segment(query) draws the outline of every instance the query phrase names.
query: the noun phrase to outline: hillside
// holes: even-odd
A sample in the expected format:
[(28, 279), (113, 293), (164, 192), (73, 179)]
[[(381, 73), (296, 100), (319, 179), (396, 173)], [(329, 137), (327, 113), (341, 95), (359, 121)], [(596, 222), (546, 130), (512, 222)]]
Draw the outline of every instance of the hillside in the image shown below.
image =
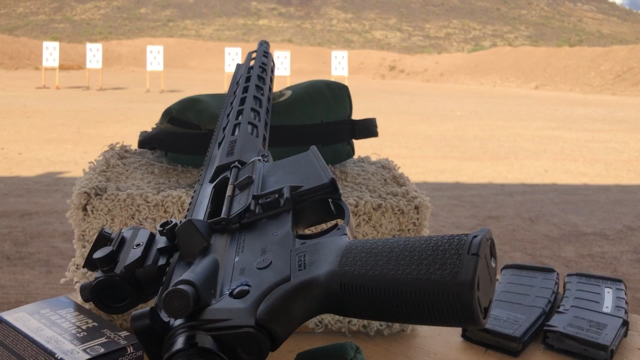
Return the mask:
[(198, 0), (118, 0), (112, 1), (78, 0), (0, 0), (0, 34), (78, 43), (148, 37), (173, 37), (228, 42), (254, 42), (262, 38), (305, 46), (318, 46), (336, 48), (382, 50), (407, 53), (471, 52), (499, 46), (600, 46), (640, 44), (640, 14), (624, 8), (606, 0), (369, 0), (256, 0), (252, 1)]

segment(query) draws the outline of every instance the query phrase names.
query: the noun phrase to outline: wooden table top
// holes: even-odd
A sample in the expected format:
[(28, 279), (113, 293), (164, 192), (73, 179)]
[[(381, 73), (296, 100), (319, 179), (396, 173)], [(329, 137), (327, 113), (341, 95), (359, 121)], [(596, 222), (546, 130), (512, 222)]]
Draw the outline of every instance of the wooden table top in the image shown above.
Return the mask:
[[(402, 333), (385, 336), (381, 335), (371, 336), (359, 333), (355, 333), (349, 337), (342, 333), (294, 333), (279, 350), (271, 355), (267, 360), (293, 360), (297, 353), (310, 348), (338, 342), (352, 341), (361, 347), (367, 360), (393, 360), (397, 359), (408, 360), (463, 360), (488, 359), (511, 360), (515, 358), (470, 343), (460, 338), (461, 330), (456, 328), (420, 327), (416, 327), (409, 333)], [(615, 360), (640, 360), (640, 315), (630, 315), (630, 329), (627, 337), (622, 342), (615, 356)], [(571, 359), (571, 357), (554, 352), (543, 345), (540, 334), (529, 346), (518, 359), (523, 360), (556, 360)]]
[[(483, 359), (511, 360), (515, 358), (469, 343), (460, 337), (461, 332), (460, 328), (420, 327), (414, 326), (411, 332), (371, 336), (367, 334), (359, 333), (322, 332), (318, 333), (310, 331), (296, 332), (287, 340), (279, 350), (269, 356), (267, 360), (293, 360), (298, 353), (311, 348), (336, 343), (350, 341), (359, 345), (362, 349), (367, 360), (468, 360)], [(630, 319), (630, 329), (627, 337), (622, 342), (615, 356), (615, 360), (640, 360), (640, 316), (631, 314)], [(557, 353), (545, 347), (541, 342), (541, 333), (517, 359), (522, 360), (561, 360), (572, 359), (569, 356)], [(76, 301), (81, 301), (75, 292), (66, 296)]]

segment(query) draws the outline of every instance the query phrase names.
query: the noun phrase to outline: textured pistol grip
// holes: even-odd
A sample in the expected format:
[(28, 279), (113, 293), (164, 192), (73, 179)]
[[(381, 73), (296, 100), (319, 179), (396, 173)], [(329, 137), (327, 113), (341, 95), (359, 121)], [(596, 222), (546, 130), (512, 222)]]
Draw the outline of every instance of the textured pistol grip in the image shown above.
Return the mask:
[(339, 262), (340, 290), (343, 316), (379, 321), (421, 325), (456, 327), (485, 327), (496, 284), (496, 249), (490, 230), (483, 229), (470, 234), (433, 236), (350, 241), (346, 247)]

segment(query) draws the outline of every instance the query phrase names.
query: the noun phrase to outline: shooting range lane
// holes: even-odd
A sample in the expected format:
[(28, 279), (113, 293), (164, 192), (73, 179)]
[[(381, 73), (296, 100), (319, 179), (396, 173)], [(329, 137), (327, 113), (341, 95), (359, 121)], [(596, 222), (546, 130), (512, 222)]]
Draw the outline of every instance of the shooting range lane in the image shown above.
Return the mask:
[(640, 166), (629, 166), (638, 163), (640, 123), (637, 119), (640, 107), (637, 97), (574, 94), (515, 89), (452, 85), (423, 84), (412, 82), (371, 82), (353, 80), (349, 87), (354, 95), (354, 118), (376, 115), (381, 137), (357, 143), (357, 152), (361, 154), (376, 154), (394, 160), (413, 181), (477, 183), (546, 184), (599, 184), (640, 185)]
[[(482, 183), (575, 184), (640, 184), (640, 167), (628, 165), (636, 162), (640, 147), (635, 135), (640, 133), (640, 124), (637, 120), (640, 104), (635, 97), (575, 94), (517, 89), (374, 80), (358, 77), (350, 86), (354, 102), (354, 118), (377, 116), (381, 137), (357, 142), (356, 150), (359, 155), (374, 154), (393, 159), (413, 181)], [(48, 171), (62, 171), (78, 177), (89, 161), (93, 160), (108, 143), (120, 141), (135, 145), (140, 130), (150, 128), (168, 105), (189, 95), (218, 92), (224, 74), (174, 69), (166, 76), (171, 79), (171, 86), (165, 94), (145, 94), (144, 70), (110, 70), (103, 92), (87, 92), (63, 87), (62, 91), (35, 91), (25, 78), (37, 76), (38, 72), (26, 70), (1, 71), (0, 102), (4, 110), (2, 126), (12, 132), (2, 132), (3, 148), (10, 155), (3, 159), (3, 174), (32, 175)], [(84, 71), (62, 71), (71, 84), (85, 84)], [(316, 73), (292, 74), (292, 84), (324, 76)]]

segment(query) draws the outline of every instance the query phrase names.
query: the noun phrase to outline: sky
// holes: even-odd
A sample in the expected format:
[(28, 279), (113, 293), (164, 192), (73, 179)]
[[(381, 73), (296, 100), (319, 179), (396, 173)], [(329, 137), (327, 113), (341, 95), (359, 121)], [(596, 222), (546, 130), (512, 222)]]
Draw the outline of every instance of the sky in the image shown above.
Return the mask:
[(625, 7), (638, 11), (640, 11), (640, 0), (609, 0), (610, 2), (614, 2)]

